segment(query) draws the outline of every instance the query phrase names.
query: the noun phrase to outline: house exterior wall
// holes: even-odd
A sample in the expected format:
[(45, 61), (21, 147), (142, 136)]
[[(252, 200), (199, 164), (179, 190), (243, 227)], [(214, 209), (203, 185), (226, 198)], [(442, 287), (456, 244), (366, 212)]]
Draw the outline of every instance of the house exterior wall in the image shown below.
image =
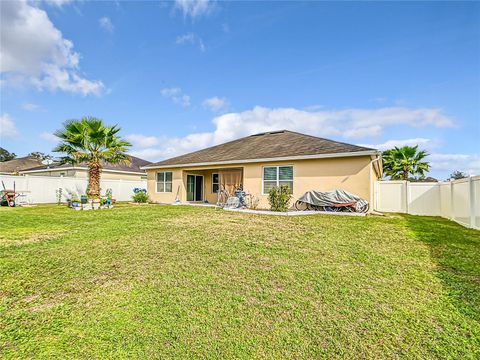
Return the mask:
[[(27, 175), (34, 176), (47, 176), (58, 177), (62, 175), (68, 177), (74, 177), (83, 179), (88, 178), (88, 171), (79, 169), (72, 170), (58, 169), (52, 169), (52, 170), (37, 172), (28, 173)], [(140, 176), (142, 175), (123, 173), (117, 173), (113, 172), (103, 171), (102, 174), (102, 179), (111, 180), (128, 180), (132, 181), (145, 180), (147, 175)]]
[[(307, 191), (311, 190), (328, 191), (339, 188), (349, 191), (371, 202), (373, 185), (373, 181), (377, 179), (377, 175), (371, 168), (371, 156), (359, 156), (357, 157), (331, 158), (285, 161), (262, 163), (233, 164), (216, 168), (209, 166), (187, 168), (153, 169), (147, 170), (148, 176), (148, 190), (151, 201), (162, 203), (171, 203), (175, 200), (178, 189), (180, 201), (186, 202), (186, 174), (204, 175), (204, 198), (210, 203), (214, 203), (218, 200), (216, 194), (211, 194), (211, 175), (220, 169), (233, 168), (242, 168), (244, 189), (247, 193), (254, 194), (259, 200), (259, 208), (269, 208), (267, 194), (262, 194), (263, 180), (263, 166), (278, 166), (293, 165), (293, 198), (297, 199)], [(164, 171), (172, 171), (172, 193), (156, 193), (156, 173)]]

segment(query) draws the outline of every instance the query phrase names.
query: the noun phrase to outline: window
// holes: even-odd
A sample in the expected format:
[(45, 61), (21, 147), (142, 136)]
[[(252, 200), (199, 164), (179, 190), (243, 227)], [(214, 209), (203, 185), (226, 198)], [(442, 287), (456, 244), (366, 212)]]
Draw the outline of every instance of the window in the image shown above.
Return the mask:
[(159, 192), (172, 192), (172, 172), (159, 172), (155, 175), (157, 176), (156, 181), (157, 179), (157, 187), (156, 191)]
[(219, 190), (219, 174), (217, 173), (212, 173), (212, 193), (217, 193)]
[(293, 192), (293, 166), (271, 166), (263, 168), (263, 194), (268, 194), (271, 188), (280, 186), (285, 185), (289, 186), (291, 192)]

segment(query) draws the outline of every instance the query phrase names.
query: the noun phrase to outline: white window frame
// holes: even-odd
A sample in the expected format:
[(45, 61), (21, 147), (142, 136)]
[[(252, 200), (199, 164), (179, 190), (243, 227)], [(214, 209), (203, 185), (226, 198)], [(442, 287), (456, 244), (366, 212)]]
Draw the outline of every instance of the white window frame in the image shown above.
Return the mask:
[[(275, 167), (276, 169), (276, 186), (279, 187), (280, 180), (279, 177), (279, 168), (282, 167), (292, 167), (292, 192), (293, 194), (294, 183), (295, 173), (294, 175), (295, 170), (294, 165), (290, 164), (286, 164), (284, 165), (268, 165), (262, 166), (262, 195), (268, 195), (268, 193), (265, 193), (264, 184), (265, 181), (264, 176), (264, 169), (267, 168)], [(267, 180), (270, 181), (274, 181), (272, 180)], [(281, 181), (285, 181), (287, 180), (283, 180)]]
[[(171, 171), (161, 171), (155, 173), (155, 192), (158, 193), (172, 193), (173, 191), (173, 172)], [(158, 174), (160, 174), (161, 173), (165, 173), (163, 174), (170, 173), (171, 173), (171, 176), (172, 180), (170, 181), (166, 181), (166, 175), (163, 176), (163, 182), (162, 181), (158, 181)], [(171, 183), (172, 185), (172, 190), (170, 191), (166, 191), (166, 185), (167, 183)], [(158, 183), (163, 183), (163, 186), (164, 191), (158, 191)]]
[[(211, 173), (211, 192), (212, 194), (216, 194), (217, 192), (214, 192), (213, 187), (215, 184), (218, 185), (218, 191), (220, 190), (220, 177), (219, 173)], [(217, 183), (214, 183), (214, 175), (217, 175)]]

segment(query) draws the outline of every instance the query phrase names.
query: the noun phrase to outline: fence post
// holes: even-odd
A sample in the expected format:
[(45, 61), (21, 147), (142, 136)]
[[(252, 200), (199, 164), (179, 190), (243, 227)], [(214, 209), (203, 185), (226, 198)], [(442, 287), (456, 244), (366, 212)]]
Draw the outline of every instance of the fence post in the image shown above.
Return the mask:
[(475, 189), (473, 179), (472, 181), (472, 176), (469, 176), (469, 190), (470, 210), (470, 227), (473, 228), (475, 227), (475, 209), (476, 211), (475, 204)]

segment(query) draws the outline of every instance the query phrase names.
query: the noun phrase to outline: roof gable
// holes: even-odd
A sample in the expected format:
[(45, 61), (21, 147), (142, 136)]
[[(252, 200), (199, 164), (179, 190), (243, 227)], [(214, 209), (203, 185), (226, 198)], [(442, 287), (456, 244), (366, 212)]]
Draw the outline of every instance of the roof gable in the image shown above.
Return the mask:
[(309, 157), (317, 155), (324, 155), (352, 153), (370, 151), (375, 151), (375, 149), (368, 148), (321, 138), (285, 130), (256, 134), (204, 149), (151, 164), (146, 168), (162, 167), (173, 165), (178, 166), (184, 164), (220, 163), (240, 161), (238, 162), (252, 161), (266, 159), (296, 157)]

